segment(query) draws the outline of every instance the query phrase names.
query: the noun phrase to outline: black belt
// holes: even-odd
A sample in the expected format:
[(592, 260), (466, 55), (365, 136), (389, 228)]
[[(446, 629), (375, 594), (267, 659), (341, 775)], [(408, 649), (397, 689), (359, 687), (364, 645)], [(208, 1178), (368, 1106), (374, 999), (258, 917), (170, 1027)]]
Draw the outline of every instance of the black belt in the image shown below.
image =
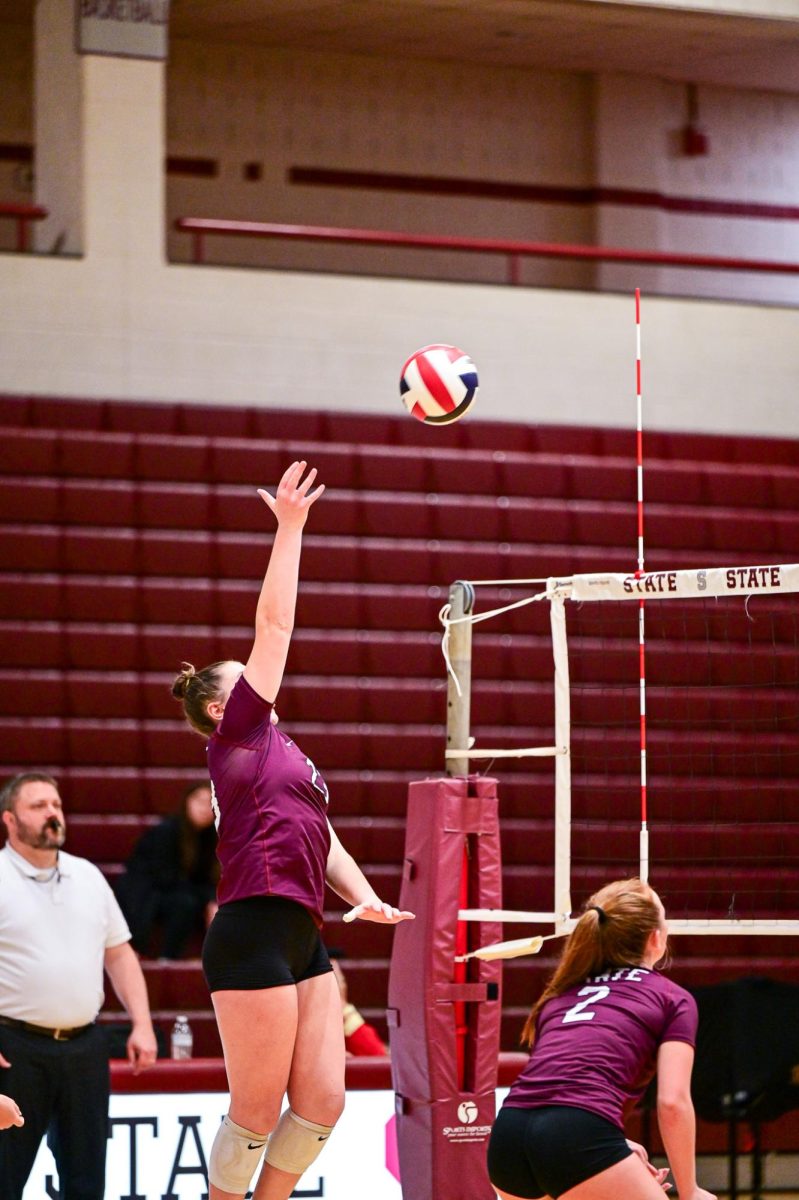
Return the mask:
[(58, 1041), (65, 1041), (73, 1039), (93, 1027), (93, 1023), (71, 1028), (53, 1028), (45, 1027), (18, 1019), (0, 1015), (0, 1025), (18, 1029)]

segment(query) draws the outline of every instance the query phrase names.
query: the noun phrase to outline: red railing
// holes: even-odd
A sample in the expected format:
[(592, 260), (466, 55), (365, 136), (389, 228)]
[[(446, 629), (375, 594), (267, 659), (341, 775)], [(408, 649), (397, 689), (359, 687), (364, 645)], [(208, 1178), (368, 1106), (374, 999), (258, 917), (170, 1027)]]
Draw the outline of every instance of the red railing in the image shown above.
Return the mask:
[(0, 203), (0, 219), (7, 219), (16, 221), (16, 250), (23, 253), (29, 249), (28, 228), (28, 223), (45, 219), (49, 214), (48, 210), (42, 206), (25, 204)]
[[(169, 1059), (159, 1059), (151, 1069), (134, 1075), (132, 1067), (124, 1060), (111, 1060), (111, 1078), (113, 1091), (118, 1093), (143, 1092), (228, 1091), (224, 1062), (221, 1058), (199, 1058), (175, 1062)], [(390, 1057), (348, 1057), (346, 1064), (346, 1085), (347, 1089), (390, 1090), (392, 1086)], [(527, 1062), (529, 1055), (519, 1052), (499, 1053), (498, 1060), (499, 1067), (498, 1082), (500, 1087), (510, 1086)]]
[(508, 261), (507, 283), (514, 285), (520, 284), (521, 260), (525, 258), (544, 258), (640, 265), (799, 275), (799, 263), (631, 249), (612, 247), (554, 243), (524, 242), (502, 239), (414, 234), (365, 229), (293, 225), (258, 222), (183, 217), (174, 221), (175, 229), (191, 234), (194, 263), (205, 262), (205, 239), (210, 236), (229, 236), (355, 244), (496, 254), (506, 256)]

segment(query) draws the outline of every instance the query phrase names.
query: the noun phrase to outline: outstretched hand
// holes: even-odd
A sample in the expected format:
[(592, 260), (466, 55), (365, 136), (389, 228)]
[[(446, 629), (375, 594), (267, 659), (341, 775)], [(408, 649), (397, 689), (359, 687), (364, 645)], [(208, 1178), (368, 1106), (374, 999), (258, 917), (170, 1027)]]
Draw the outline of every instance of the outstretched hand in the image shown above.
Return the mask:
[(302, 477), (307, 465), (306, 461), (294, 461), (283, 474), (274, 497), (264, 489), (258, 489), (258, 494), (274, 514), (279, 524), (285, 528), (303, 529), (309, 509), (324, 492), (325, 488), (321, 483), (313, 492), (309, 491), (317, 476), (316, 467), (310, 470), (303, 481)]
[(402, 911), (382, 901), (377, 900), (367, 903), (362, 903), (354, 907), (343, 916), (343, 921), (348, 923), (358, 919), (383, 924), (394, 925), (406, 920), (411, 920), (415, 918), (415, 914), (407, 911)]

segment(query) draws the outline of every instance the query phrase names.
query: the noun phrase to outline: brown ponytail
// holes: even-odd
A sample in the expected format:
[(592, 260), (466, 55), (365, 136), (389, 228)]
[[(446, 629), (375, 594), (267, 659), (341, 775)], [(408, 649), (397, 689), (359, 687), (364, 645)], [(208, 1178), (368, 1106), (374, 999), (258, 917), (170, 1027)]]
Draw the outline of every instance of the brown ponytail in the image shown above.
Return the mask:
[(184, 662), (181, 670), (173, 682), (171, 690), (173, 697), (181, 701), (185, 715), (190, 725), (196, 732), (205, 737), (213, 733), (217, 724), (208, 714), (207, 705), (221, 697), (220, 680), (220, 669), (226, 664), (220, 660), (196, 672), (192, 664)]
[(535, 1039), (537, 1016), (546, 1002), (577, 984), (609, 967), (636, 966), (641, 963), (650, 934), (659, 928), (661, 919), (660, 912), (651, 888), (637, 877), (608, 884), (591, 897), (565, 944), (558, 966), (531, 1010), (522, 1032), (521, 1043), (531, 1047)]

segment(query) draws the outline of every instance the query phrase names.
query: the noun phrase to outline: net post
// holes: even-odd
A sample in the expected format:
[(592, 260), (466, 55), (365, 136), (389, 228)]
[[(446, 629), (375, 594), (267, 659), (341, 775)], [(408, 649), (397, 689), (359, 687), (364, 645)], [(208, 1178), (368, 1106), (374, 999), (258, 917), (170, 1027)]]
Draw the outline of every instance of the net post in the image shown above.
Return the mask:
[[(649, 845), (647, 791), (646, 655), (645, 618), (645, 601), (641, 596), (638, 607), (639, 653), (639, 710), (641, 827), (639, 837), (639, 876), (644, 883), (648, 882), (649, 872)], [(643, 429), (641, 347), (641, 305), (640, 288), (635, 288), (636, 355), (636, 387), (637, 433), (636, 440), (637, 486), (638, 562), (636, 578), (641, 578), (645, 570), (643, 473)]]
[(570, 690), (566, 624), (565, 601), (563, 597), (555, 595), (550, 599), (550, 619), (553, 649), (554, 682), (555, 742), (557, 753), (555, 759), (555, 815), (554, 910), (556, 914), (556, 930), (562, 931), (571, 913), (571, 819)]
[[(446, 750), (469, 748), (472, 643), (472, 623), (462, 618), (471, 616), (474, 606), (475, 594), (472, 585), (465, 581), (456, 581), (450, 586), (449, 599), (449, 620), (453, 622), (449, 632), (449, 657), (451, 668), (448, 674), (446, 743)], [(467, 776), (469, 772), (469, 759), (463, 758), (445, 758), (445, 772), (451, 776)]]

